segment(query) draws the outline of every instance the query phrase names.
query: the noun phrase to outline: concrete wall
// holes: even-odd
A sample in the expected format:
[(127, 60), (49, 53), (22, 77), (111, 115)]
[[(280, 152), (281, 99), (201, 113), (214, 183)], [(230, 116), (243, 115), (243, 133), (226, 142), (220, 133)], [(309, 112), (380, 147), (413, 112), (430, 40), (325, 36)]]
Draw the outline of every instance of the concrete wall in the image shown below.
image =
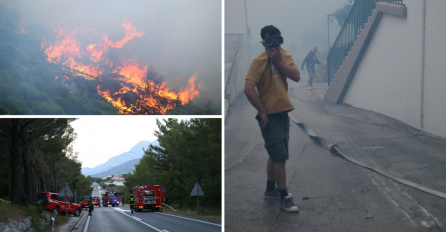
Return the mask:
[(445, 14), (446, 10), (446, 1), (437, 1), (427, 0), (426, 7), (426, 32), (425, 69), (424, 96), (424, 130), (433, 134), (440, 135), (446, 138), (446, 18)]
[(366, 52), (358, 68), (344, 99), (344, 103), (348, 103), (356, 107), (378, 112), (406, 123), (411, 126), (446, 138), (446, 104), (443, 99), (446, 99), (446, 78), (442, 66), (446, 66), (446, 32), (445, 28), (446, 18), (443, 12), (446, 12), (446, 1), (427, 1), (426, 25), (426, 55), (424, 99), (424, 111), (423, 129), (421, 118), (421, 87), (422, 33), (422, 0), (403, 0), (407, 8), (407, 17), (402, 17), (384, 13)]

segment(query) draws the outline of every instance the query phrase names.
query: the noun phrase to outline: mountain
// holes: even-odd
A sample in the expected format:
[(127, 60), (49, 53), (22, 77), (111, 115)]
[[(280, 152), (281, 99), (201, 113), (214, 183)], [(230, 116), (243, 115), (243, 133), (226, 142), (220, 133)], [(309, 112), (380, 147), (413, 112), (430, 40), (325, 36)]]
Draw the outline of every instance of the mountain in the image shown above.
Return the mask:
[(135, 169), (135, 165), (139, 163), (140, 159), (135, 159), (126, 162), (122, 164), (111, 168), (106, 171), (99, 173), (91, 175), (93, 177), (101, 177), (101, 178), (107, 175), (119, 175), (125, 173), (133, 173), (134, 169)]
[(111, 158), (105, 163), (97, 166), (93, 168), (86, 167), (81, 170), (82, 174), (86, 176), (91, 175), (92, 175), (106, 171), (113, 167), (123, 164), (128, 161), (132, 160), (137, 159), (139, 160), (143, 155), (144, 153), (142, 149), (143, 148), (147, 149), (150, 144), (152, 144), (155, 146), (159, 145), (158, 141), (156, 140), (152, 142), (148, 141), (141, 141), (133, 147), (132, 147), (130, 151), (122, 153), (122, 154), (115, 156)]

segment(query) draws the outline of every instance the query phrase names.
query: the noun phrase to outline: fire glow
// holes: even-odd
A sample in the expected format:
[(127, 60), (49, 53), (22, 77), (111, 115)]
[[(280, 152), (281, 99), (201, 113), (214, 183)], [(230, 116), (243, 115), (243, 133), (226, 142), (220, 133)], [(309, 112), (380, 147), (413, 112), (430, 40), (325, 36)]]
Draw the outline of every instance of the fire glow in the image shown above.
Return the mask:
[[(142, 37), (145, 32), (138, 32), (127, 18), (124, 18), (124, 22), (120, 26), (124, 27), (125, 36), (122, 40), (114, 42), (110, 40), (107, 34), (102, 33), (102, 39), (94, 44), (90, 44), (83, 49), (81, 43), (75, 36), (79, 34), (98, 33), (88, 29), (68, 31), (61, 29), (54, 31), (57, 35), (56, 42), (52, 44), (43, 39), (41, 44), (41, 48), (46, 53), (48, 62), (58, 64), (62, 66), (62, 70), (73, 75), (79, 75), (87, 79), (94, 81), (98, 84), (97, 90), (99, 94), (109, 101), (122, 114), (165, 114), (167, 110), (171, 109), (179, 105), (183, 105), (192, 101), (195, 97), (199, 97), (199, 92), (195, 87), (196, 73), (190, 78), (186, 87), (183, 87), (177, 92), (170, 89), (163, 77), (159, 79), (159, 75), (154, 70), (153, 66), (149, 67), (141, 62), (133, 60), (114, 59), (106, 56), (107, 52), (111, 48), (121, 49), (127, 42), (136, 37)], [(57, 77), (68, 79), (67, 75), (59, 74)], [(196, 87), (200, 87), (201, 83)]]

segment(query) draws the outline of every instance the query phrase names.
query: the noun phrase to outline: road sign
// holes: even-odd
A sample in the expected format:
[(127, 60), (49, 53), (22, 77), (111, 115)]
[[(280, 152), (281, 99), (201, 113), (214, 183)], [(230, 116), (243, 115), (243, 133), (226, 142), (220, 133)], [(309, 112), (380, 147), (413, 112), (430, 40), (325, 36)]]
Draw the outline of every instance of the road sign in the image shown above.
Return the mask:
[(204, 196), (204, 193), (201, 188), (199, 184), (197, 183), (199, 182), (197, 182), (192, 191), (190, 195), (191, 196)]
[(197, 182), (192, 191), (190, 195), (191, 196), (197, 196), (197, 216), (199, 213), (198, 198), (200, 196), (204, 196), (204, 192), (202, 190), (200, 186)]
[(62, 188), (62, 190), (60, 192), (60, 196), (64, 197), (66, 196), (72, 198), (73, 196), (73, 195), (67, 184)]

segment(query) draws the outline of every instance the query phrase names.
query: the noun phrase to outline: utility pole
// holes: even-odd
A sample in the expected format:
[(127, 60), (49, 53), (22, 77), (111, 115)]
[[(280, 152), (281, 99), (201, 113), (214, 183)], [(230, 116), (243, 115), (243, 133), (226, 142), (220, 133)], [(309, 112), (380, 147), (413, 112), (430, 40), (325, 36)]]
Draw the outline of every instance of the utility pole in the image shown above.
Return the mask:
[(327, 72), (326, 70), (327, 76), (327, 81), (328, 85), (330, 85), (329, 76), (329, 69), (328, 58), (330, 51), (329, 40), (330, 40), (329, 36), (330, 36), (329, 30), (330, 18), (329, 20), (330, 15), (327, 15), (327, 23), (328, 35), (328, 39), (327, 54)]
[(248, 27), (247, 9), (246, 4), (246, 0), (244, 0), (245, 11), (245, 15), (246, 31), (247, 37), (248, 53), (248, 62), (251, 62), (251, 50), (250, 41), (251, 31), (250, 27)]
[(330, 32), (329, 28), (330, 24), (330, 16), (333, 16), (333, 14), (328, 14), (327, 17), (327, 28), (328, 32), (327, 53), (327, 68), (326, 72), (327, 76), (327, 80), (328, 86), (330, 85), (329, 74), (329, 62), (328, 58), (330, 53), (330, 35), (329, 30)]
[[(329, 35), (330, 37), (329, 28), (329, 16), (331, 15), (327, 15), (327, 22), (328, 36), (328, 42), (327, 51), (329, 52), (330, 47), (329, 44), (330, 44), (329, 41), (330, 40)], [(327, 53), (327, 57), (328, 59), (328, 55)]]

